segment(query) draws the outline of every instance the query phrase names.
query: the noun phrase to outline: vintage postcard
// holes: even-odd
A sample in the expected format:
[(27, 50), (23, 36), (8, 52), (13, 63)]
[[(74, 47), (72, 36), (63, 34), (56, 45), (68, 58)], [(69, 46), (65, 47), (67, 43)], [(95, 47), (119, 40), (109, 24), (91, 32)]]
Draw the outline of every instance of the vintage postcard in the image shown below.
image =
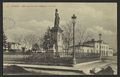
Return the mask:
[(70, 3), (62, 3), (64, 2), (55, 3), (49, 2), (51, 3), (41, 2), (36, 3), (32, 2), (23, 2), (19, 3), (13, 2), (15, 3), (9, 2), (4, 2), (3, 5), (3, 67), (3, 74), (6, 75), (117, 75), (117, 19), (117, 3), (96, 3), (79, 3), (81, 2), (75, 3), (76, 2)]

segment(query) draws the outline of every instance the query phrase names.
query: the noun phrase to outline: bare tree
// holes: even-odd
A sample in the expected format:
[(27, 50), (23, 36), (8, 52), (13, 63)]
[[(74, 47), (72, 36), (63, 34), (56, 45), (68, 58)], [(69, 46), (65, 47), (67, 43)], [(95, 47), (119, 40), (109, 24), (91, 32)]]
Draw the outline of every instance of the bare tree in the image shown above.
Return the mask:
[(22, 43), (23, 35), (14, 35), (13, 39), (14, 41), (15, 42)]
[(88, 32), (87, 28), (82, 26), (82, 24), (80, 27), (80, 24), (78, 28), (77, 26), (76, 33), (76, 38), (78, 38), (78, 42), (81, 44), (82, 44), (87, 41), (93, 37), (93, 34), (89, 32)]
[(65, 23), (67, 24), (62, 26), (64, 31), (63, 32), (63, 42), (65, 46), (65, 48), (69, 49), (69, 47), (73, 39), (73, 31), (72, 33), (73, 28), (72, 23)]
[[(92, 38), (93, 34), (87, 31), (87, 28), (86, 28), (79, 24), (76, 24), (75, 31), (75, 39), (78, 44), (78, 42), (82, 44), (84, 44), (82, 43)], [(62, 26), (64, 31), (63, 32), (63, 41), (66, 49), (67, 47), (69, 49), (70, 45), (72, 45), (73, 35), (73, 26), (71, 22), (67, 23), (65, 23), (67, 24)], [(78, 21), (77, 23), (79, 23)]]
[(23, 46), (28, 48), (32, 47), (33, 44), (39, 43), (39, 46), (42, 41), (42, 37), (38, 36), (40, 35), (34, 34), (28, 34), (26, 35), (21, 35), (13, 37), (14, 41), (22, 44), (23, 45), (25, 45)]
[(43, 48), (43, 45), (44, 39), (43, 35), (39, 35), (37, 41), (37, 42), (39, 46), (39, 48)]

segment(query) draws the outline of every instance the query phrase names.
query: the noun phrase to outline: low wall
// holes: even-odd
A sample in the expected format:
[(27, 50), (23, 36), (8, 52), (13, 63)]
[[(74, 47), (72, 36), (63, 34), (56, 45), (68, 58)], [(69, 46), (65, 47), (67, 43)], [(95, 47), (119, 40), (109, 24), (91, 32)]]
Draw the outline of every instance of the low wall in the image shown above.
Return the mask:
[[(44, 64), (51, 65), (68, 65), (69, 66), (70, 65), (71, 66), (73, 62), (73, 59), (72, 54), (66, 55), (66, 53), (61, 53), (62, 56), (62, 54), (65, 56), (59, 57), (55, 57), (53, 53), (33, 53), (29, 54), (21, 53), (15, 53), (13, 54), (9, 53), (5, 53), (3, 56), (3, 62), (7, 61), (15, 63), (13, 62), (17, 63), (18, 61), (20, 63), (21, 61), (21, 63), (36, 64), (42, 64), (46, 65)], [(82, 54), (78, 53), (74, 55), (76, 55), (76, 63), (90, 62), (91, 61), (99, 60), (99, 56), (91, 56), (94, 54), (89, 54), (89, 57), (88, 54), (84, 54), (84, 56), (79, 56)]]

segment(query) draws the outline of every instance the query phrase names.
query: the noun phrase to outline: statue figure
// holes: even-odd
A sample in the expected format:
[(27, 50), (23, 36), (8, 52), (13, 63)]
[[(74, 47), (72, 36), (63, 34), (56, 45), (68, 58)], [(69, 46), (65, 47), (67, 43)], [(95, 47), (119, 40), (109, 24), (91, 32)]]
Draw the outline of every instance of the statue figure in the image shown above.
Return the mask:
[(57, 27), (59, 26), (60, 17), (59, 16), (57, 8), (55, 11), (55, 19), (54, 26)]

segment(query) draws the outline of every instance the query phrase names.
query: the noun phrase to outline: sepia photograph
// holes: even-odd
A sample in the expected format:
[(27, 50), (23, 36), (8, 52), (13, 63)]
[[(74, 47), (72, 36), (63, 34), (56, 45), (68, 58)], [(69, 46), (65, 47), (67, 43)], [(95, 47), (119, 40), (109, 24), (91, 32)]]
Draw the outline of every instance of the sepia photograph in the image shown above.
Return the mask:
[(69, 3), (69, 2), (64, 3), (62, 2), (48, 2), (50, 3), (44, 2), (37, 2), (39, 3), (31, 2), (23, 2), (19, 3), (15, 2), (3, 2), (3, 75), (117, 75), (118, 70), (117, 67), (117, 3), (106, 3), (99, 3), (95, 3), (89, 2), (91, 3), (77, 2), (79, 3), (73, 2)]

